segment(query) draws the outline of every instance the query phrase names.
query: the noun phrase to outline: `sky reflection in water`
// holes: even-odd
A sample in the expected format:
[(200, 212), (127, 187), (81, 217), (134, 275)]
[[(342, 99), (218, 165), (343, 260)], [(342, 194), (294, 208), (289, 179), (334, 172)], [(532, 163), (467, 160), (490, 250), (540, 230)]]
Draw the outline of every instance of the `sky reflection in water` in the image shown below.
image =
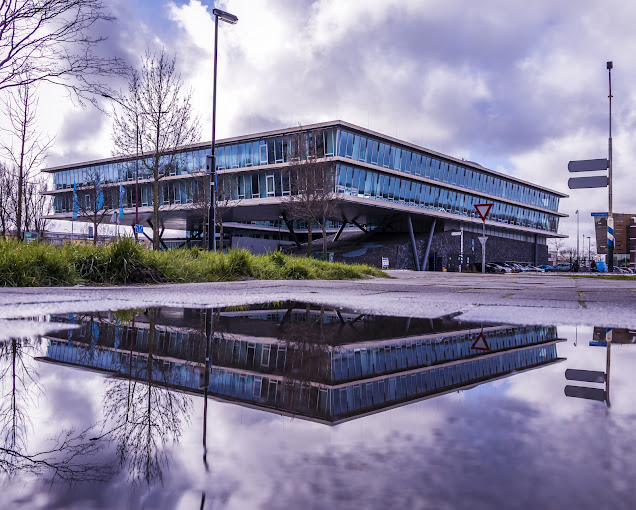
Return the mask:
[[(52, 321), (77, 323), (81, 328), (36, 339), (17, 339), (2, 344), (2, 446), (0, 467), (4, 477), (1, 508), (201, 508), (237, 508), (494, 508), (632, 508), (636, 502), (634, 441), (636, 348), (633, 331), (612, 331), (609, 403), (565, 396), (566, 385), (605, 390), (605, 384), (566, 380), (565, 370), (607, 371), (606, 330), (587, 328), (517, 327), (438, 320), (373, 317), (296, 303), (279, 304), (210, 311), (169, 309), (53, 317)], [(203, 459), (204, 397), (207, 391), (207, 469)], [(490, 351), (471, 349), (482, 330)], [(206, 380), (206, 351), (212, 354)]]

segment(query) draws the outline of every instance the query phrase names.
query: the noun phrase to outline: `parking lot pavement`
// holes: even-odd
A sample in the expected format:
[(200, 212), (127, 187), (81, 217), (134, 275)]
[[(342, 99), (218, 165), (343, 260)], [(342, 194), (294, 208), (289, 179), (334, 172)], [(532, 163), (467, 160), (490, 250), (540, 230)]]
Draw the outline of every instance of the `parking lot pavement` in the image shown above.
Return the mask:
[(448, 315), (457, 315), (459, 319), (503, 322), (518, 324), (575, 324), (579, 325), (636, 328), (636, 279), (616, 280), (547, 274), (530, 275), (526, 273), (495, 275), (401, 271), (388, 271), (389, 279), (377, 278), (353, 281), (268, 281), (254, 280), (235, 282), (109, 287), (5, 288), (0, 296), (0, 318), (23, 318), (49, 314), (148, 307), (148, 306), (215, 307), (289, 300), (303, 301), (383, 315), (396, 315), (433, 318)]

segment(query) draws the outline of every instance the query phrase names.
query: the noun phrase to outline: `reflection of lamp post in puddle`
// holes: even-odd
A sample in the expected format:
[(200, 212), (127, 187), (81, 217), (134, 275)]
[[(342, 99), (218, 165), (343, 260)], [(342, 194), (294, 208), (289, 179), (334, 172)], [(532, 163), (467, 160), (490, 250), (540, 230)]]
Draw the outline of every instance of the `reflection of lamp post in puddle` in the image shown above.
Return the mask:
[(610, 400), (610, 361), (612, 334), (612, 329), (608, 328), (605, 335), (606, 353), (606, 365), (605, 372), (573, 369), (566, 369), (565, 374), (566, 380), (592, 383), (605, 384), (605, 389), (583, 386), (578, 386), (566, 385), (564, 391), (566, 396), (598, 401), (606, 403), (607, 407), (611, 407)]

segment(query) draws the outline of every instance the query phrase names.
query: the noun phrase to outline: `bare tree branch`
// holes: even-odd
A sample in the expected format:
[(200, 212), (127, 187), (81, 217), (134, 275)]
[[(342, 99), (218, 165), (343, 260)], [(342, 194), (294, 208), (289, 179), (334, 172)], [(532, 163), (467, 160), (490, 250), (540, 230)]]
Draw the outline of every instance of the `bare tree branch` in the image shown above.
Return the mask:
[(107, 12), (102, 0), (1, 0), (0, 5), (0, 90), (42, 82), (47, 82), (62, 86), (83, 106), (85, 100), (97, 105), (94, 95), (109, 92), (109, 88), (100, 80), (111, 75), (123, 74), (126, 69), (124, 62), (117, 57), (100, 57), (94, 51), (106, 38), (96, 34), (102, 22), (112, 22), (115, 18)]

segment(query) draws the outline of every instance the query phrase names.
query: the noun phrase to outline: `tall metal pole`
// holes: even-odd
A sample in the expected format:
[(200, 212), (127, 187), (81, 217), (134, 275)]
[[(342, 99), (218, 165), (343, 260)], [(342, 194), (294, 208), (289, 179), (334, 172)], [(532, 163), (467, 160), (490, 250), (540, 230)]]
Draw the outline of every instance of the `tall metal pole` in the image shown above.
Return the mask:
[[(614, 237), (613, 239), (614, 227), (612, 205), (612, 173), (613, 169), (612, 156), (612, 124), (611, 109), (612, 103), (611, 80), (611, 71), (613, 67), (613, 62), (609, 61), (607, 65), (609, 80), (609, 128), (608, 151), (608, 226), (608, 251), (607, 249), (608, 257), (608, 272), (613, 273)], [(610, 233), (612, 237), (610, 239)]]
[(579, 211), (577, 208), (576, 212), (577, 218), (577, 244), (576, 261), (577, 267), (578, 269), (579, 263)]
[(135, 225), (134, 230), (135, 242), (138, 243), (139, 239), (136, 225), (138, 224), (138, 176), (139, 154), (139, 121), (138, 114), (135, 110), (136, 132), (136, 153), (135, 176)]
[(217, 61), (218, 37), (218, 28), (219, 16), (215, 14), (215, 30), (213, 84), (212, 126), (210, 181), (210, 208), (208, 218), (208, 237), (209, 235), (208, 249), (216, 250), (216, 194), (215, 189), (216, 173), (215, 150), (215, 128), (216, 104)]

